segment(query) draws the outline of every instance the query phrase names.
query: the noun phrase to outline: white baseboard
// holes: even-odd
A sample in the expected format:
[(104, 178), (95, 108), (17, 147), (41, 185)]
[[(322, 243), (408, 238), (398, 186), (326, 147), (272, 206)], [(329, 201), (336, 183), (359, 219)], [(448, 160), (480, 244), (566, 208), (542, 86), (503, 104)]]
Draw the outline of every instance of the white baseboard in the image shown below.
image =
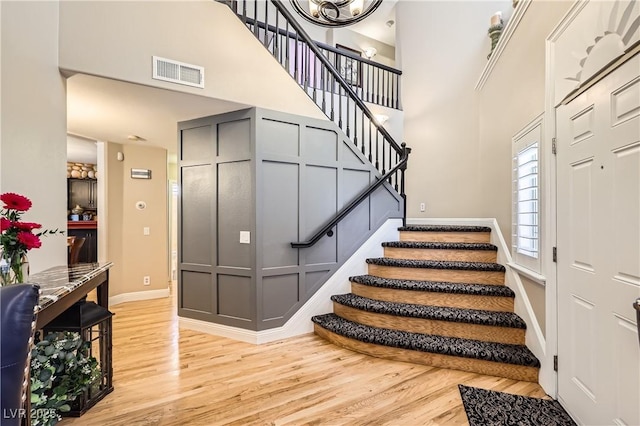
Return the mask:
[(179, 326), (184, 328), (255, 344), (262, 344), (313, 332), (313, 324), (311, 320), (312, 316), (333, 312), (333, 307), (330, 297), (335, 294), (350, 293), (350, 287), (349, 276), (367, 274), (366, 258), (379, 257), (383, 254), (382, 242), (398, 240), (398, 227), (403, 225), (401, 219), (388, 219), (336, 272), (282, 327), (261, 331), (253, 331), (192, 319), (179, 317)]
[(125, 293), (109, 297), (109, 306), (111, 306), (126, 302), (146, 300), (162, 298), (170, 296), (170, 292), (168, 287), (165, 289), (154, 290), (135, 292)]

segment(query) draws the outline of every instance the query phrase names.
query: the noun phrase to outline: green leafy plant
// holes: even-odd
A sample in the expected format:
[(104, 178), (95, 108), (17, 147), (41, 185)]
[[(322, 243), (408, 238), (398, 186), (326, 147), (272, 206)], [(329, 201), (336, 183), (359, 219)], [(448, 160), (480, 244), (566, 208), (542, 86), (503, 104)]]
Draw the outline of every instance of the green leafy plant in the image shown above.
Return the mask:
[[(49, 333), (42, 341), (37, 342), (32, 350), (31, 361), (31, 388), (32, 426), (47, 426), (56, 424), (61, 418), (60, 413), (71, 411), (70, 403), (86, 391), (100, 376), (100, 371), (97, 360), (89, 355), (90, 342), (83, 341), (79, 333), (69, 332)], [(39, 416), (34, 414), (51, 412), (55, 409), (55, 415), (47, 415)]]

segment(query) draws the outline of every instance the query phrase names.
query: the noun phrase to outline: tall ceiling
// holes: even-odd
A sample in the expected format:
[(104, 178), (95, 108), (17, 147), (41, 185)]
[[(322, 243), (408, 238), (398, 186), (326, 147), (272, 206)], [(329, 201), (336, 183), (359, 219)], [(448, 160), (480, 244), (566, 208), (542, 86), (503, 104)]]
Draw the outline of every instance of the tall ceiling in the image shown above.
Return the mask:
[[(70, 135), (68, 143), (68, 158), (72, 161), (86, 162), (91, 156), (93, 141), (106, 141), (126, 144), (131, 143), (168, 149), (169, 161), (176, 162), (177, 136), (177, 123), (185, 120), (237, 110), (249, 106), (241, 104), (206, 97), (81, 74), (76, 74), (67, 80), (67, 128)], [(346, 28), (353, 31), (395, 47), (395, 25), (388, 25), (389, 20), (395, 22), (395, 7), (398, 0), (384, 0), (376, 11), (364, 21)], [(129, 135), (139, 136), (147, 141), (129, 141)]]
[[(377, 10), (369, 17), (362, 21), (347, 28), (375, 40), (377, 40), (394, 47), (396, 43), (395, 38), (395, 8), (398, 0), (383, 0)], [(390, 21), (394, 23), (391, 25), (386, 24)]]

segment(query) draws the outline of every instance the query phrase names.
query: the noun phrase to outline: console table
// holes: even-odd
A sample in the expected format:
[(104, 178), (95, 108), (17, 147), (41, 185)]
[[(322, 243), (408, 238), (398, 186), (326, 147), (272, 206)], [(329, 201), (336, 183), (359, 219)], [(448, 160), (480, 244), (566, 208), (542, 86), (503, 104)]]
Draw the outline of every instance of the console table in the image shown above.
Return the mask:
[(89, 263), (55, 267), (46, 270), (29, 276), (29, 283), (40, 285), (40, 294), (36, 327), (37, 331), (41, 329), (72, 305), (84, 297), (93, 289), (97, 289), (97, 304), (108, 309), (109, 280), (109, 270), (113, 264), (109, 262)]
[[(108, 310), (109, 284), (109, 270), (113, 265), (110, 261), (100, 263), (83, 263), (65, 266), (54, 267), (29, 276), (28, 283), (40, 285), (39, 303), (37, 307), (36, 330), (41, 330), (69, 308), (87, 295), (91, 291), (97, 288), (97, 304)], [(22, 424), (28, 426), (32, 423), (28, 414), (23, 420)], [(30, 401), (27, 397), (27, 413), (30, 413)], [(107, 361), (111, 370), (111, 356), (107, 356)], [(109, 393), (114, 388), (110, 385)]]

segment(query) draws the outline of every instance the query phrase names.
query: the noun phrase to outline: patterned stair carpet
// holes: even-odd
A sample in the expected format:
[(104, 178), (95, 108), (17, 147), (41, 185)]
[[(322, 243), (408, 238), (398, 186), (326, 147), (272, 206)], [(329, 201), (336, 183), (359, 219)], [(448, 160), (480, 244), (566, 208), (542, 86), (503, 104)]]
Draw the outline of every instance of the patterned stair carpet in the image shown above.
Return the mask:
[(397, 259), (384, 257), (382, 258), (370, 258), (366, 259), (366, 263), (376, 265), (394, 267), (417, 268), (452, 270), (467, 270), (478, 271), (501, 272), (505, 272), (506, 270), (504, 266), (496, 263), (476, 262), (446, 261), (415, 260), (411, 259)]
[(397, 228), (400, 231), (427, 232), (491, 232), (491, 228), (482, 226), (467, 226), (445, 225), (409, 225)]
[(496, 426), (500, 425), (509, 426), (513, 425), (524, 426), (572, 426), (576, 424), (557, 401), (528, 397), (506, 393), (459, 385), (459, 389), (465, 410), (470, 426)]
[(430, 242), (406, 241), (394, 241), (390, 242), (383, 242), (382, 247), (397, 248), (425, 249), (442, 250), (468, 250), (497, 251), (497, 246), (487, 243), (474, 243)]
[(331, 300), (340, 304), (357, 309), (369, 312), (404, 317), (464, 323), (481, 325), (485, 325), (526, 329), (526, 323), (518, 316), (514, 313), (510, 312), (499, 312), (480, 310), (441, 307), (435, 306), (400, 303), (382, 301), (366, 298), (352, 294), (332, 295)]
[(374, 287), (404, 290), (425, 291), (443, 293), (462, 294), (466, 294), (482, 296), (500, 296), (514, 298), (515, 294), (511, 289), (506, 286), (487, 285), (467, 283), (445, 282), (424, 281), (412, 280), (401, 280), (385, 278), (369, 275), (352, 276), (348, 279), (352, 282), (369, 286)]
[(312, 317), (312, 322), (333, 333), (352, 339), (367, 343), (418, 351), (475, 359), (533, 367), (540, 367), (539, 361), (527, 347), (523, 345), (505, 344), (458, 338), (408, 332), (404, 331), (374, 327), (350, 321), (333, 314), (325, 314)]

